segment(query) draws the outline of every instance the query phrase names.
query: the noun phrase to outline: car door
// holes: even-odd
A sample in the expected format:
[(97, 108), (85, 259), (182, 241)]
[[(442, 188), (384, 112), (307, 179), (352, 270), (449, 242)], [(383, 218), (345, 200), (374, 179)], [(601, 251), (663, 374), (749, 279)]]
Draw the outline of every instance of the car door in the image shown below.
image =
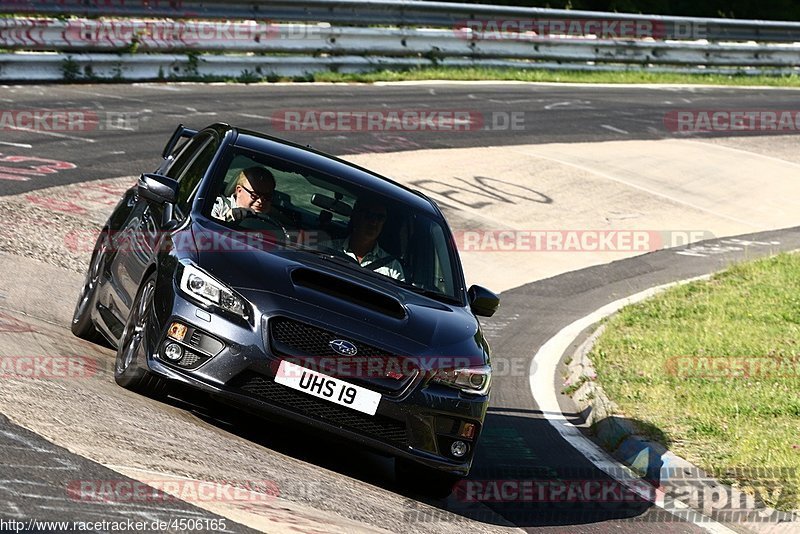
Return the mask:
[[(164, 206), (135, 194), (130, 201), (134, 203), (130, 216), (117, 236), (119, 241), (112, 271), (115, 304), (112, 310), (123, 325), (126, 321), (132, 301), (147, 270), (153, 263), (164, 236), (163, 225)], [(214, 132), (201, 132), (185, 144), (166, 172), (166, 176), (177, 180), (179, 184), (178, 197), (174, 213), (179, 218), (185, 217), (191, 198), (199, 182), (205, 174), (219, 146), (218, 138)]]

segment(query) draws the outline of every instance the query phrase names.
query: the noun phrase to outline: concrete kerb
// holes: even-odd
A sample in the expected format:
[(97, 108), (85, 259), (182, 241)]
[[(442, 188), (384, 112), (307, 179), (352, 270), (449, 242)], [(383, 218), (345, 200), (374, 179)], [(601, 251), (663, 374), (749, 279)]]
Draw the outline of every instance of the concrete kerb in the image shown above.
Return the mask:
[[(634, 423), (620, 415), (619, 406), (610, 399), (599, 382), (597, 374), (589, 355), (600, 337), (606, 330), (605, 324), (596, 324), (578, 336), (572, 346), (578, 345), (571, 353), (567, 351), (560, 370), (562, 377), (562, 392), (572, 399), (583, 423), (582, 428), (615, 459), (649, 482), (661, 487), (667, 480), (662, 475), (666, 473), (682, 472), (695, 478), (694, 486), (712, 489), (721, 487), (730, 489), (698, 466), (672, 452), (662, 444), (639, 433)], [(781, 514), (781, 522), (800, 522), (800, 510)], [(770, 524), (748, 523), (749, 527), (758, 532), (769, 530)], [(779, 513), (759, 501), (760, 512), (770, 515)], [(698, 278), (679, 282), (670, 286), (693, 282)]]
[[(591, 435), (609, 452), (619, 461), (647, 480), (657, 480), (663, 463), (662, 458), (670, 452), (662, 445), (639, 434), (634, 424), (619, 415), (619, 408), (607, 395), (597, 379), (597, 374), (589, 355), (597, 341), (605, 330), (605, 325), (599, 325), (575, 350), (566, 366), (567, 376), (562, 385), (566, 394), (571, 397)], [(698, 469), (690, 463), (686, 461), (687, 467)]]

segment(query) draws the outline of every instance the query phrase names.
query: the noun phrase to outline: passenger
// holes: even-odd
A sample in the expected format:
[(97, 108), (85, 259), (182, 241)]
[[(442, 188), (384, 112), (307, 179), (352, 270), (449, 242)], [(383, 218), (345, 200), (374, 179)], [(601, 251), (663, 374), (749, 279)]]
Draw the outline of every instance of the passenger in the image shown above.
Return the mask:
[(355, 260), (363, 267), (368, 267), (374, 262), (375, 266), (374, 271), (398, 280), (405, 281), (405, 276), (400, 262), (380, 247), (378, 241), (388, 214), (386, 206), (376, 199), (369, 199), (362, 197), (355, 202), (350, 221), (350, 233), (347, 238), (332, 241), (329, 247), (342, 252)]
[(265, 168), (253, 166), (241, 171), (237, 178), (233, 194), (229, 197), (220, 196), (216, 199), (211, 215), (218, 219), (228, 222), (235, 220), (233, 209), (242, 208), (258, 213), (264, 213), (274, 216), (278, 215), (272, 208), (272, 200), (276, 184), (273, 174)]

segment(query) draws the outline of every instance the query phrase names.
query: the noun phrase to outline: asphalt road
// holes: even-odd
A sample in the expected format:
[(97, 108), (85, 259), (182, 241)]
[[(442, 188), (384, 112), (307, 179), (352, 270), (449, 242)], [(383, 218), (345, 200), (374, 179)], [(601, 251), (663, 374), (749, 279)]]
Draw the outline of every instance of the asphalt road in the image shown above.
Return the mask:
[[(336, 154), (378, 151), (531, 143), (663, 138), (672, 135), (664, 126), (664, 114), (676, 109), (792, 109), (796, 91), (708, 89), (645, 89), (503, 85), (370, 87), (292, 86), (109, 85), (99, 86), (8, 87), (0, 90), (6, 109), (88, 109), (126, 119), (131, 130), (98, 128), (85, 132), (2, 131), (0, 158), (6, 167), (31, 169), (37, 176), (0, 168), (0, 174), (31, 178), (27, 180), (0, 179), (0, 194), (9, 195), (49, 186), (134, 174), (156, 167), (160, 146), (178, 121), (195, 127), (219, 120), (261, 130), (275, 130), (273, 112), (289, 109), (340, 110), (417, 109), (475, 110), (483, 116), (524, 112), (525, 129), (411, 133), (275, 132)], [(505, 292), (500, 312), (484, 323), (495, 355), (507, 362), (524, 362), (523, 371), (496, 372), (491, 406), (470, 481), (550, 481), (593, 480), (613, 486), (612, 481), (566, 444), (543, 418), (530, 393), (526, 364), (539, 347), (561, 328), (605, 304), (651, 286), (712, 272), (739, 258), (761, 256), (775, 249), (800, 249), (800, 229), (753, 236), (753, 241), (781, 243), (735, 250), (730, 247), (705, 247), (704, 252), (687, 257), (668, 250), (565, 274)], [(367, 482), (389, 497), (402, 496), (405, 525), (383, 525), (398, 530), (425, 530), (434, 523), (453, 523), (453, 515), (436, 516), (436, 508), (482, 523), (484, 527), (515, 526), (531, 532), (541, 529), (590, 532), (697, 532), (699, 527), (681, 522), (644, 502), (535, 502), (523, 499), (478, 499), (481, 506), (467, 506), (460, 496), (437, 502), (396, 485), (384, 461), (315, 436), (313, 440), (301, 432), (269, 433), (254, 430), (249, 422), (222, 416), (214, 405), (193, 406), (176, 400), (170, 405), (147, 405), (150, 410), (185, 410), (198, 416), (196, 430), (211, 441), (220, 432), (262, 445), (268, 449), (333, 473), (343, 484), (351, 478)], [(7, 479), (3, 516), (47, 518), (84, 517), (78, 504), (68, 503), (52, 506), (46, 487), (62, 486), (72, 475), (26, 468), (37, 449), (57, 451), (52, 446), (4, 420), (0, 422), (2, 477)], [(61, 450), (51, 453), (77, 467), (83, 478), (104, 478), (103, 467)], [(336, 513), (349, 504), (349, 496), (333, 492), (326, 497), (325, 506)], [(51, 337), (70, 336), (67, 325), (56, 325)], [(176, 513), (199, 514), (191, 505), (176, 504)], [(76, 168), (39, 161), (31, 157), (73, 163)], [(66, 427), (88, 424), (88, 420), (64, 421)], [(380, 526), (380, 517), (370, 512), (369, 524)], [(120, 444), (136, 439), (123, 434), (116, 436)], [(101, 422), (114, 434), (115, 420)], [(458, 522), (438, 528), (459, 531)], [(0, 334), (0, 343), (9, 341), (8, 334)]]
[(258, 532), (189, 504), (158, 490), (149, 493), (149, 498), (109, 504), (102, 499), (110, 495), (98, 491), (101, 481), (113, 482), (114, 489), (137, 487), (138, 482), (50, 443), (35, 434), (9, 422), (5, 416), (0, 415), (0, 519), (0, 532), (69, 532), (78, 530), (74, 523), (99, 523), (99, 528), (88, 531), (113, 531), (112, 522), (129, 531), (152, 531), (185, 530), (173, 527), (188, 522), (210, 526), (224, 524), (229, 532), (249, 533)]
[[(4, 86), (0, 91), (0, 197), (55, 185), (138, 174), (155, 168), (165, 140), (179, 122), (198, 128), (217, 121), (275, 134), (338, 155), (409, 150), (544, 143), (666, 138), (676, 136), (713, 136), (717, 133), (674, 133), (664, 118), (680, 110), (791, 110), (796, 107), (797, 91), (768, 89), (694, 88), (646, 88), (513, 84), (370, 85), (261, 85), (137, 84), (125, 85)], [(342, 131), (334, 124), (308, 119), (307, 112), (366, 112), (378, 110), (387, 113), (405, 110), (444, 113), (460, 113), (469, 119), (457, 124), (458, 132), (428, 127), (423, 129)], [(78, 113), (74, 122), (57, 124), (45, 112)], [(18, 114), (22, 111), (39, 112), (40, 123), (32, 123)], [(286, 122), (288, 112), (301, 112), (300, 120)], [(43, 158), (52, 162), (25, 158)]]
[[(489, 531), (512, 526), (531, 533), (544, 529), (574, 532), (701, 532), (700, 528), (647, 503), (634, 501), (627, 490), (611, 493), (617, 497), (601, 500), (575, 496), (554, 502), (536, 499), (536, 493), (508, 495), (494, 491), (469, 492), (470, 482), (486, 489), (489, 484), (566, 484), (588, 480), (610, 490), (620, 486), (563, 441), (545, 419), (531, 394), (527, 371), (531, 355), (561, 328), (603, 305), (652, 286), (713, 272), (735, 261), (800, 248), (800, 228), (745, 236), (753, 244), (732, 246), (729, 239), (692, 245), (693, 255), (678, 254), (679, 250), (666, 250), (541, 280), (504, 293), (500, 312), (484, 323), (496, 361), (491, 405), (471, 475), (461, 490), (446, 500), (431, 499), (418, 490), (397, 486), (388, 459), (292, 426), (261, 424), (208, 401), (184, 397), (160, 403), (132, 394), (112, 384), (113, 352), (101, 347), (91, 348), (71, 337), (66, 324), (50, 324), (19, 313), (20, 324), (4, 313), (0, 338), (3, 347), (47, 354), (62, 353), (77, 342), (102, 370), (91, 380), (68, 382), (55, 393), (41, 380), (3, 389), (20, 393), (19, 403), (31, 404), (31, 395), (51, 398), (32, 407), (13, 406), (15, 417), (31, 423), (33, 418), (55, 418), (56, 436), (71, 435), (74, 443), (94, 439), (103, 445), (94, 452), (156, 473), (155, 466), (195, 465), (195, 480), (241, 479), (228, 469), (248, 467), (262, 478), (280, 480), (280, 496), (291, 501), (311, 500), (312, 504), (371, 526), (411, 532)], [(69, 497), (69, 487), (79, 481), (127, 479), (0, 419), (0, 458), (4, 482), (0, 518), (89, 521), (98, 516), (107, 520), (137, 518), (216, 517), (183, 502), (137, 501), (135, 508), (112, 503), (83, 502)], [(27, 345), (21, 336), (27, 325), (34, 331), (39, 347)], [(576, 424), (581, 421), (566, 397), (561, 408)], [(3, 312), (16, 309), (15, 298), (3, 299)], [(229, 521), (229, 530), (242, 531), (246, 528)], [(84, 451), (93, 447), (80, 443)]]

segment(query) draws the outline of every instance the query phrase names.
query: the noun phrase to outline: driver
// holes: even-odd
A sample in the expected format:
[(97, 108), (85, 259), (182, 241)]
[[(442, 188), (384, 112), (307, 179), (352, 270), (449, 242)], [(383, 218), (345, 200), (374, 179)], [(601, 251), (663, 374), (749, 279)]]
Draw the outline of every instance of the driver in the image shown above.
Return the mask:
[(364, 197), (360, 197), (354, 205), (351, 217), (350, 233), (348, 237), (342, 240), (335, 240), (331, 242), (331, 248), (338, 250), (355, 260), (363, 267), (367, 267), (374, 262), (381, 266), (372, 269), (376, 272), (405, 282), (405, 276), (400, 262), (381, 248), (378, 241), (388, 214), (386, 206), (378, 200)]
[(254, 166), (242, 170), (237, 178), (233, 194), (229, 197), (220, 196), (216, 199), (211, 215), (216, 218), (227, 222), (234, 221), (233, 209), (241, 208), (258, 213), (263, 213), (273, 216), (277, 215), (276, 211), (272, 209), (272, 200), (276, 184), (273, 174), (265, 168)]

